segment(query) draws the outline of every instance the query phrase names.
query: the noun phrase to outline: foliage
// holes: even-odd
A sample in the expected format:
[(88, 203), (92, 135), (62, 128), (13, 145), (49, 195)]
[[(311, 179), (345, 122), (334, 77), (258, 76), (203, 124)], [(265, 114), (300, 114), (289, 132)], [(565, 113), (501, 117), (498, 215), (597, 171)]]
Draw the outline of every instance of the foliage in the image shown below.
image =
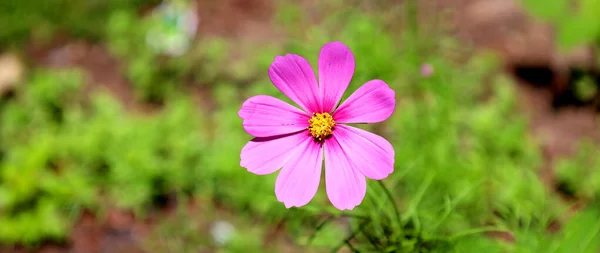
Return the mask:
[(206, 148), (200, 114), (194, 110), (193, 104), (184, 98), (174, 99), (158, 115), (146, 116), (126, 115), (118, 103), (111, 97), (104, 94), (93, 95), (91, 103), (70, 104), (68, 93), (78, 94), (74, 88), (80, 85), (80, 75), (70, 71), (40, 71), (26, 84), (27, 88), (18, 94), (17, 98), (4, 104), (0, 115), (4, 124), (0, 127), (3, 143), (2, 176), (0, 180), (0, 200), (2, 204), (0, 240), (11, 242), (34, 242), (47, 237), (62, 238), (82, 207), (98, 208), (101, 200), (108, 196), (117, 207), (134, 209), (141, 212), (159, 204), (170, 194), (193, 192), (197, 185), (202, 185), (200, 176), (192, 176), (199, 173), (204, 157), (201, 151)]
[(558, 31), (556, 36), (560, 45), (566, 48), (569, 48), (583, 44), (595, 43), (600, 45), (600, 17), (598, 17), (597, 12), (600, 8), (600, 1), (596, 0), (576, 0), (574, 5), (572, 1), (564, 0), (545, 1), (543, 0), (523, 0), (524, 6), (534, 15), (550, 22), (556, 26)]
[(568, 196), (575, 197), (585, 200), (596, 200), (600, 199), (600, 154), (596, 145), (590, 142), (583, 142), (578, 152), (570, 159), (564, 159), (559, 162), (555, 168), (559, 189)]
[(0, 241), (17, 242), (36, 242), (41, 238), (49, 238), (61, 239), (69, 228), (68, 220), (76, 217), (81, 207), (92, 204), (94, 199), (93, 188), (85, 172), (72, 169), (69, 165), (59, 159), (59, 147), (62, 140), (56, 136), (56, 123), (63, 120), (65, 106), (74, 99), (70, 94), (81, 85), (81, 76), (76, 72), (56, 72), (40, 71), (33, 75), (24, 94), (18, 98), (19, 102), (10, 102), (1, 106), (0, 121), (4, 123), (0, 127), (2, 161), (0, 168)]
[(64, 32), (73, 36), (94, 39), (99, 39), (103, 37), (104, 33), (99, 27), (103, 27), (109, 13), (115, 10), (132, 9), (144, 5), (152, 4), (158, 2), (155, 0), (102, 0), (80, 1), (75, 2), (68, 0), (47, 0), (42, 2), (34, 0), (6, 0), (0, 3), (0, 23), (5, 24), (0, 32), (0, 48), (7, 46), (15, 46), (31, 38), (40, 39), (47, 41), (57, 32)]

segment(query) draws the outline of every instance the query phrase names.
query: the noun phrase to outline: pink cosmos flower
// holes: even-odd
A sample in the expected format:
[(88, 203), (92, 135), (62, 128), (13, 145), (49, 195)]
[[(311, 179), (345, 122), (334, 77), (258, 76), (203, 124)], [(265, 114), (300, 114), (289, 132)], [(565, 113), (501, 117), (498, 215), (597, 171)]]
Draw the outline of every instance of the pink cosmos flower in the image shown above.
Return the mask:
[(391, 116), (395, 108), (395, 92), (382, 80), (371, 80), (360, 87), (336, 108), (351, 80), (355, 69), (354, 57), (349, 48), (340, 42), (331, 42), (322, 47), (318, 62), (318, 83), (311, 65), (302, 56), (291, 54), (277, 56), (268, 71), (270, 79), (277, 88), (298, 105), (300, 109), (274, 97), (263, 95), (257, 95), (246, 100), (238, 114), (242, 119), (245, 131), (255, 137), (242, 148), (240, 166), (257, 175), (271, 174), (281, 168), (276, 180), (275, 191), (278, 201), (283, 202), (286, 208), (304, 206), (315, 196), (320, 182), (322, 165), (324, 159), (326, 191), (329, 199), (336, 208), (350, 210), (361, 203), (366, 193), (366, 178), (377, 180), (385, 179), (394, 170), (394, 150), (391, 144), (382, 137), (345, 124), (358, 123), (372, 123), (384, 121)]

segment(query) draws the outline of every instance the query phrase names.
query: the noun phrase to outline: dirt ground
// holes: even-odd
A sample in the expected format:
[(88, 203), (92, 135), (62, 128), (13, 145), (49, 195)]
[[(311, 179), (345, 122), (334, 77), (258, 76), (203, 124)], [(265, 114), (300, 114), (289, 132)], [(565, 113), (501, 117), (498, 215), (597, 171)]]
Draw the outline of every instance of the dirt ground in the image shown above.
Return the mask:
[[(553, 98), (569, 80), (569, 65), (590, 66), (592, 54), (584, 47), (567, 54), (558, 54), (552, 39), (552, 29), (547, 25), (534, 22), (511, 0), (436, 0), (427, 3), (423, 11), (437, 12), (441, 9), (451, 9), (456, 37), (480, 47), (494, 50), (504, 59), (506, 71), (513, 74), (518, 67), (527, 66), (543, 67), (549, 74), (535, 86), (526, 80), (517, 78), (520, 107), (530, 119), (530, 127), (542, 150), (547, 161), (540, 175), (550, 188), (555, 189), (551, 168), (557, 160), (573, 153), (579, 141), (586, 139), (600, 140), (596, 109), (591, 106), (564, 106), (558, 109), (553, 106)], [(130, 110), (143, 112), (152, 110), (154, 106), (137, 103), (130, 85), (120, 72), (118, 62), (101, 46), (79, 41), (59, 40), (49, 46), (30, 45), (28, 53), (35, 63), (43, 66), (60, 68), (74, 66), (82, 67), (90, 76), (88, 90), (103, 89), (108, 90)], [(84, 214), (73, 230), (68, 242), (64, 244), (48, 244), (33, 252), (46, 253), (68, 252), (73, 253), (101, 252), (128, 253), (143, 252), (140, 242), (155, 224), (154, 220), (137, 221), (131, 213), (111, 208), (104, 219), (99, 219), (88, 213)], [(198, 0), (197, 7), (200, 18), (198, 30), (200, 36), (224, 36), (231, 39), (247, 41), (251, 43), (264, 43), (282, 37), (272, 23), (274, 9), (273, 0), (224, 0), (220, 1)], [(31, 252), (23, 248), (0, 249), (0, 253), (20, 253)], [(315, 1), (303, 0), (303, 4), (310, 10)]]
[(594, 66), (596, 60), (592, 48), (583, 46), (561, 54), (552, 40), (553, 31), (550, 25), (534, 21), (528, 17), (516, 2), (511, 0), (474, 0), (470, 1), (462, 1), (461, 11), (462, 15), (456, 17), (459, 37), (471, 41), (478, 46), (496, 51), (504, 59), (506, 71), (514, 75), (517, 82), (520, 109), (529, 117), (530, 127), (544, 154), (546, 163), (542, 171), (541, 177), (552, 189), (556, 188), (551, 169), (556, 161), (573, 153), (582, 139), (600, 141), (600, 134), (597, 117), (597, 108), (593, 105), (583, 104), (576, 101), (568, 101), (557, 106), (557, 100), (565, 93), (573, 77), (572, 68), (577, 67), (588, 70), (597, 70)]

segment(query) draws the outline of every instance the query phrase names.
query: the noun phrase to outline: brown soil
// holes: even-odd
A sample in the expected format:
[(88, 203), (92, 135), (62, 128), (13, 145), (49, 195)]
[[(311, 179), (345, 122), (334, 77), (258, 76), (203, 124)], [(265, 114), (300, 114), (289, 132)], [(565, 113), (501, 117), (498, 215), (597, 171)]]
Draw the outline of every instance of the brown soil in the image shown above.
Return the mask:
[(568, 103), (558, 108), (553, 104), (558, 96), (562, 95), (568, 87), (571, 76), (570, 68), (579, 67), (586, 69), (595, 69), (594, 51), (587, 47), (579, 47), (565, 53), (559, 51), (553, 41), (553, 32), (550, 25), (535, 21), (513, 0), (471, 0), (469, 1), (455, 1), (461, 3), (455, 8), (460, 15), (456, 17), (459, 37), (472, 42), (477, 46), (494, 50), (504, 59), (505, 65), (509, 73), (516, 74), (515, 70), (520, 68), (519, 75), (524, 74), (529, 76), (528, 81), (516, 77), (520, 108), (529, 118), (531, 131), (543, 151), (545, 161), (540, 177), (553, 189), (555, 188), (552, 167), (556, 161), (572, 154), (582, 140), (591, 140), (600, 141), (600, 134), (596, 108), (587, 104)]
[(200, 20), (198, 31), (201, 36), (208, 35), (214, 35), (238, 38), (242, 37), (258, 39), (270, 39), (273, 33), (271, 22), (276, 7), (271, 0), (223, 0), (219, 2), (211, 1), (205, 1), (199, 0), (197, 4), (198, 13)]
[(546, 164), (543, 171), (542, 178), (548, 184), (554, 186), (552, 167), (558, 159), (564, 158), (574, 153), (577, 149), (579, 142), (585, 140), (591, 140), (600, 141), (600, 134), (596, 109), (590, 106), (584, 107), (572, 107), (562, 108), (557, 110), (552, 107), (551, 102), (552, 97), (549, 91), (533, 87), (522, 83), (518, 86), (520, 103), (520, 107), (529, 117), (530, 126), (534, 135), (541, 147), (546, 160)]
[(88, 78), (85, 90), (87, 94), (93, 91), (103, 91), (108, 92), (121, 102), (124, 107), (130, 111), (143, 112), (149, 112), (157, 107), (150, 104), (143, 104), (138, 102), (130, 84), (126, 78), (122, 75), (119, 62), (113, 57), (108, 52), (104, 47), (86, 42), (82, 41), (70, 41), (66, 38), (61, 38), (48, 45), (43, 46), (31, 44), (28, 49), (29, 56), (35, 65), (50, 68), (79, 68), (83, 70)]
[(27, 253), (31, 252), (42, 253), (92, 253), (90, 252), (99, 253), (109, 252), (120, 253), (142, 253), (142, 239), (149, 231), (152, 224), (152, 220), (143, 220), (135, 219), (134, 215), (130, 212), (116, 209), (109, 209), (106, 215), (100, 219), (88, 212), (84, 212), (72, 230), (71, 234), (67, 242), (63, 244), (51, 243), (44, 244), (38, 249), (30, 249), (21, 246), (17, 246), (10, 248), (0, 248), (0, 253)]

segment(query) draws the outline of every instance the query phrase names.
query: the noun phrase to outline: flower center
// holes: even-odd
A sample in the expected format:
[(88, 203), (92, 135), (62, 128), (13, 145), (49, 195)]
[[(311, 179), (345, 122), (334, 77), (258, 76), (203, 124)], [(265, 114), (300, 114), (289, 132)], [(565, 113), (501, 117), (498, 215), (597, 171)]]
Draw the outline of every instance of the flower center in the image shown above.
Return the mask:
[(309, 127), (307, 128), (311, 134), (316, 140), (321, 141), (325, 138), (331, 136), (335, 125), (335, 122), (332, 117), (329, 113), (313, 113), (313, 115), (309, 121)]

